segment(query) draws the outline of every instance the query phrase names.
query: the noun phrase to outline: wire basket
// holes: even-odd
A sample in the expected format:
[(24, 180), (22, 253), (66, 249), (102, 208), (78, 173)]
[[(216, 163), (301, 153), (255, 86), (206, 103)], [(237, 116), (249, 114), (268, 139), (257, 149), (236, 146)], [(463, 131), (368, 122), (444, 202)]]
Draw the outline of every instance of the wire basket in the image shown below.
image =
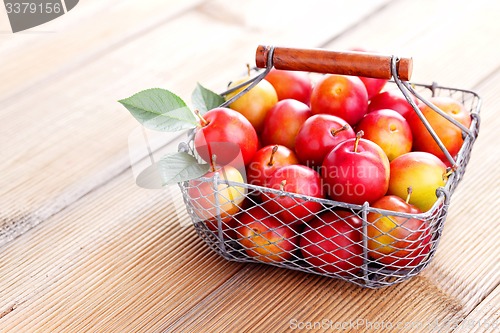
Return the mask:
[[(438, 199), (431, 209), (421, 214), (402, 213), (374, 208), (367, 203), (357, 205), (325, 199), (320, 199), (251, 184), (227, 181), (216, 172), (212, 178), (200, 178), (193, 182), (184, 182), (179, 184), (187, 211), (199, 236), (217, 253), (227, 260), (252, 263), (261, 263), (344, 280), (366, 288), (378, 288), (402, 282), (418, 274), (431, 262), (440, 241), (452, 194), (463, 177), (479, 127), (479, 113), (481, 101), (477, 94), (467, 90), (443, 87), (436, 84), (412, 84), (402, 80), (404, 70), (402, 60), (392, 56), (384, 58), (378, 69), (371, 67), (362, 69), (362, 76), (380, 77), (389, 75), (393, 78), (389, 84), (396, 85), (404, 94), (454, 167), (444, 187), (437, 189)], [(301, 70), (315, 72), (360, 75), (351, 68), (361, 68), (362, 64), (349, 61), (349, 68), (339, 64), (339, 54), (322, 50), (305, 50), (259, 47), (257, 53), (257, 66), (267, 68), (248, 81), (222, 94), (227, 94), (250, 83), (245, 89), (223, 105), (227, 105), (249, 90), (265, 77), (271, 68)], [(427, 101), (431, 96), (449, 96), (463, 103), (472, 116), (472, 122), (469, 128), (462, 128), (464, 141), (459, 153), (454, 157), (450, 155), (421, 113), (411, 94), (437, 111), (443, 113)], [(269, 228), (259, 242), (248, 238), (248, 218), (265, 222), (280, 214), (293, 214), (298, 211), (296, 221), (292, 223), (269, 224)], [(369, 233), (379, 221), (383, 223), (396, 220), (405, 238), (382, 244), (379, 237), (391, 237), (387, 232), (374, 236)], [(194, 131), (190, 131), (188, 141), (179, 145), (179, 151), (188, 152), (198, 158), (193, 142)], [(312, 63), (318, 58), (315, 52), (328, 55), (330, 61), (326, 67)], [(353, 225), (355, 232), (342, 230), (340, 221), (346, 221)], [(294, 203), (284, 208), (276, 200), (285, 196)], [(227, 205), (236, 201), (241, 208), (235, 211), (227, 210)], [(300, 63), (287, 64), (287, 59), (297, 58), (296, 51), (303, 52), (299, 54)], [(425, 222), (416, 230), (410, 225), (415, 219)], [(318, 220), (323, 222), (319, 228), (327, 228), (320, 233), (316, 224)], [(201, 188), (208, 185), (213, 191), (208, 193)], [(230, 197), (225, 189), (230, 188), (234, 190)], [(380, 68), (390, 73), (379, 74)], [(347, 52), (340, 57), (352, 57)]]

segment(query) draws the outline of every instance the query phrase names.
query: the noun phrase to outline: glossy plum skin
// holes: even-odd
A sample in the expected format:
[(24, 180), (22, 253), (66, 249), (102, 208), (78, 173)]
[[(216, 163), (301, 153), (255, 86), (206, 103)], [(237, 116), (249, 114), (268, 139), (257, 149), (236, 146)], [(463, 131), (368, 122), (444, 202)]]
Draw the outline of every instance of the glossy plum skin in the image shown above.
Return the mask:
[[(221, 184), (215, 189), (213, 183), (196, 179), (189, 180), (188, 196), (193, 209), (198, 218), (205, 223), (210, 230), (218, 232), (218, 217), (222, 221), (221, 228), (225, 236), (233, 238), (233, 229), (236, 223), (233, 216), (239, 212), (244, 201), (247, 190), (242, 186), (229, 186), (225, 184)], [(216, 172), (218, 172), (220, 179), (239, 183), (243, 183), (243, 177), (237, 169), (228, 165), (223, 167), (217, 167)], [(215, 171), (210, 171), (202, 177), (211, 178), (214, 176)]]
[(388, 194), (396, 195), (404, 199), (407, 195), (407, 191), (408, 187), (412, 186), (412, 194), (409, 202), (418, 207), (421, 211), (426, 212), (433, 206), (437, 199), (436, 190), (446, 184), (446, 180), (444, 176), (446, 172), (446, 166), (439, 158), (432, 154), (425, 152), (409, 152), (398, 157), (390, 163), (390, 178)]
[(367, 114), (358, 124), (356, 128), (357, 131), (363, 130), (364, 134), (364, 138), (374, 142), (380, 146), (387, 155), (390, 161), (401, 155), (411, 151), (413, 139), (411, 129), (405, 118), (395, 111), (390, 109), (380, 109)]
[[(410, 218), (398, 216), (384, 215), (374, 212), (370, 212), (367, 217), (368, 224), (367, 231), (369, 239), (368, 240), (369, 256), (386, 267), (391, 269), (410, 268), (419, 264), (427, 255), (431, 248), (430, 244), (431, 238), (429, 226), (426, 221), (415, 218)], [(383, 197), (374, 203), (372, 207), (403, 213), (416, 214), (420, 214), (421, 210), (414, 206), (405, 202), (404, 200), (397, 196), (390, 195)]]
[(309, 106), (312, 89), (312, 81), (307, 72), (290, 71), (286, 70), (279, 70), (274, 68), (266, 75), (265, 79), (273, 85), (277, 93), (279, 100), (292, 99), (299, 101)]
[(284, 224), (274, 216), (272, 216), (261, 207), (256, 206), (238, 216), (239, 223), (236, 229), (236, 237), (238, 241), (242, 246), (247, 254), (257, 260), (265, 262), (282, 262), (291, 258), (297, 247), (299, 239), (296, 230)]
[[(377, 94), (371, 98), (368, 107), (368, 113), (378, 110), (385, 109), (390, 109), (395, 111), (402, 115), (406, 119), (410, 114), (414, 114), (415, 112), (412, 106), (406, 99), (402, 93), (399, 89), (391, 89)], [(417, 106), (419, 104), (416, 98), (412, 95), (410, 96)]]
[(353, 127), (367, 113), (368, 105), (368, 94), (365, 86), (359, 77), (342, 75), (331, 74), (325, 76), (314, 86), (311, 98), (311, 109), (314, 114), (329, 114), (337, 116), (343, 119)]
[[(430, 107), (422, 103), (419, 107), (422, 112), (452, 157), (457, 155), (463, 143), (462, 130), (430, 108)], [(414, 113), (406, 117), (411, 128), (414, 140), (413, 150), (418, 151), (423, 151), (431, 153), (439, 158), (450, 167), (450, 164), (444, 153), (439, 147), (417, 115)], [(470, 126), (472, 120), (470, 114), (461, 103), (449, 97), (445, 97), (439, 96), (428, 100), (467, 128)]]
[(232, 163), (237, 163), (239, 157), (245, 165), (249, 163), (258, 149), (258, 137), (256, 131), (248, 120), (241, 114), (229, 108), (216, 108), (207, 112), (203, 117), (207, 123), (205, 124), (201, 123), (195, 134), (194, 143), (198, 154), (207, 162), (211, 161), (213, 155), (216, 155), (216, 163), (220, 165), (226, 165)]
[[(268, 182), (267, 187), (277, 190), (282, 190), (288, 192), (305, 195), (317, 198), (323, 198), (322, 183), (319, 174), (314, 170), (308, 167), (301, 165), (291, 165), (280, 168), (274, 172)], [(295, 199), (287, 195), (282, 195), (275, 193), (262, 193), (262, 200), (266, 209), (270, 212), (275, 213), (285, 223), (292, 225), (298, 225), (313, 218), (315, 213), (319, 212), (323, 208), (320, 203), (299, 198)]]
[(304, 259), (317, 271), (321, 273), (333, 273), (345, 276), (353, 274), (360, 270), (363, 263), (363, 249), (361, 245), (361, 234), (357, 228), (362, 225), (354, 225), (346, 221), (341, 219), (334, 212), (327, 212), (322, 214), (318, 217), (308, 222), (303, 231), (299, 244)]
[[(311, 117), (304, 122), (297, 135), (295, 143), (295, 149), (300, 162), (308, 166), (313, 167), (321, 166), (324, 158), (337, 144), (348, 139), (356, 137), (354, 131), (346, 121), (336, 116), (324, 114), (319, 114)], [(340, 131), (344, 126), (348, 127)]]
[(248, 165), (246, 169), (247, 171), (247, 182), (250, 184), (260, 186), (266, 186), (269, 178), (278, 169), (284, 166), (298, 164), (300, 163), (294, 152), (286, 147), (279, 145), (270, 145), (264, 147), (257, 151), (252, 160)]
[(380, 92), (387, 82), (389, 80), (375, 78), (363, 77), (359, 76), (360, 79), (364, 84), (367, 90), (368, 98), (368, 99), (372, 99), (375, 96)]
[(297, 133), (303, 124), (312, 114), (309, 106), (299, 101), (291, 99), (285, 99), (280, 101), (267, 113), (262, 134), (260, 135), (263, 145), (279, 144), (294, 150)]
[(355, 152), (354, 148), (356, 139), (349, 139), (339, 144), (325, 157), (321, 169), (321, 173), (324, 183), (324, 189), (331, 199), (348, 203), (361, 205), (365, 202), (371, 203), (385, 195), (389, 186), (390, 168), (389, 160), (383, 150), (376, 144), (370, 141), (360, 138)]
[[(240, 113), (248, 119), (255, 129), (257, 133), (261, 132), (263, 128), (265, 119), (267, 114), (278, 101), (278, 97), (274, 88), (267, 80), (263, 79), (255, 86), (237, 99), (229, 105), (230, 108)], [(247, 81), (250, 77), (246, 77), (235, 81), (230, 84), (229, 89)], [(243, 87), (231, 93), (226, 96), (226, 100), (228, 100), (246, 87)]]

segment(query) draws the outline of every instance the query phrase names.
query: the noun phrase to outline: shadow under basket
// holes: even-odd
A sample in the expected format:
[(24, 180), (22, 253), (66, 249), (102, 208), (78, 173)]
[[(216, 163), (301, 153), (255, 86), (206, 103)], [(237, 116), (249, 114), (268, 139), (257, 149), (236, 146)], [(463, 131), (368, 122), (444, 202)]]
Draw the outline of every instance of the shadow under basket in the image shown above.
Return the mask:
[[(442, 87), (436, 84), (411, 84), (407, 81), (401, 81), (396, 70), (397, 58), (392, 57), (391, 85), (396, 85), (410, 101), (411, 94), (423, 102), (434, 96), (448, 96), (462, 103), (471, 114), (472, 120), (470, 127), (463, 133), (464, 141), (459, 153), (454, 158), (455, 171), (451, 173), (444, 187), (437, 189), (438, 200), (428, 212), (418, 214), (402, 213), (374, 208), (367, 204), (357, 205), (325, 199), (320, 199), (248, 184), (227, 181), (217, 173), (211, 178), (200, 178), (195, 181), (179, 183), (187, 211), (200, 238), (222, 257), (230, 261), (260, 263), (344, 280), (366, 288), (378, 288), (402, 282), (418, 274), (430, 264), (439, 244), (452, 195), (464, 175), (479, 128), (479, 113), (481, 101), (477, 94), (467, 90)], [(269, 240), (263, 242), (251, 241), (242, 225), (241, 217), (263, 219), (261, 215), (252, 216), (258, 207), (268, 216), (276, 216), (287, 209), (275, 209), (280, 206), (275, 200), (286, 195), (294, 202), (294, 207), (288, 207), (288, 213), (298, 207), (303, 213), (293, 223), (277, 226), (268, 230)], [(401, 241), (392, 243), (382, 242), (380, 237), (391, 237), (387, 234), (370, 237), (370, 231), (379, 219), (386, 221), (397, 219), (399, 228), (408, 235), (403, 240), (405, 247), (401, 247)], [(315, 243), (317, 232), (309, 225), (316, 219), (323, 220), (332, 236)], [(359, 237), (353, 237), (336, 228), (335, 220), (347, 221), (351, 224)], [(180, 144), (179, 150), (190, 153), (199, 159), (193, 146), (194, 132), (190, 132), (187, 143)], [(272, 55), (265, 65), (267, 69), (250, 81), (255, 83), (262, 79), (275, 64)], [(409, 226), (414, 218), (424, 222), (417, 232)], [(227, 205), (239, 202), (240, 209), (228, 210)], [(230, 187), (235, 191), (228, 199), (226, 187)], [(328, 252), (328, 242), (336, 245), (335, 250)], [(209, 186), (213, 191), (207, 194), (203, 187)], [(314, 203), (314, 211), (309, 210), (310, 203)], [(285, 240), (277, 234), (288, 234)], [(413, 103), (414, 110), (419, 108)], [(273, 248), (272, 254), (268, 249)]]

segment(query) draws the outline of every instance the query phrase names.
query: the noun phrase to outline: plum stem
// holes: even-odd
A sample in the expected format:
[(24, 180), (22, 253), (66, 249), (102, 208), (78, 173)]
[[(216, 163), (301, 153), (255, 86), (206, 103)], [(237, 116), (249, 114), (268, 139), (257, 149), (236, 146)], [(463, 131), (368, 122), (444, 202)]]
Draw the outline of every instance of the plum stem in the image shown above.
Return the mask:
[(406, 203), (409, 204), (410, 199), (413, 189), (412, 191), (412, 186), (410, 186), (407, 188), (407, 192)]
[(350, 128), (349, 124), (345, 124), (345, 125), (338, 129), (332, 129), (331, 132), (332, 135), (335, 136), (339, 133), (343, 131), (348, 130)]
[(274, 156), (279, 148), (279, 145), (275, 145), (272, 150), (270, 158), (268, 164), (268, 166), (272, 166), (274, 162), (273, 160)]
[(358, 145), (361, 138), (364, 134), (365, 133), (361, 130), (362, 131), (357, 132), (356, 137), (354, 144), (354, 152), (357, 153)]
[(195, 113), (196, 115), (200, 120), (202, 127), (204, 127), (208, 125), (209, 123), (201, 114), (199, 110), (195, 110)]
[(287, 181), (286, 183), (286, 179), (285, 179), (281, 181), (280, 184), (280, 190), (283, 191), (284, 191), (284, 186), (285, 188)]
[[(285, 188), (287, 181), (286, 183), (286, 179), (285, 179), (281, 181), (280, 184), (280, 191), (284, 192), (285, 191), (284, 187)], [(286, 196), (284, 194), (280, 194), (280, 197)]]
[(251, 75), (251, 68), (250, 64), (247, 63), (246, 65), (247, 69), (247, 73), (250, 78)]
[(442, 180), (447, 180), (450, 175), (457, 170), (457, 167), (455, 166), (451, 167), (448, 167), (442, 177), (444, 179)]

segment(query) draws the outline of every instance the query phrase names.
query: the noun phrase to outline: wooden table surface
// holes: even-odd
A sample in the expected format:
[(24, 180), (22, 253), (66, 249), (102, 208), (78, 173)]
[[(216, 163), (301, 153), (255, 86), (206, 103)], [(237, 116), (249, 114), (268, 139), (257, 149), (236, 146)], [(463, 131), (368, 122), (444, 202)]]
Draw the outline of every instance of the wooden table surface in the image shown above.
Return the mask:
[[(323, 324), (317, 331), (341, 331), (342, 324), (347, 332), (500, 332), (500, 279), (499, 148), (500, 76), (500, 1), (487, 0), (463, 1), (451, 0), (425, 1), (395, 0), (312, 1), (216, 0), (84, 0), (61, 18), (27, 31), (13, 34), (2, 8), (0, 18), (0, 332), (268, 332), (307, 331), (304, 326), (318, 322)], [(338, 49), (361, 47), (414, 58), (414, 82), (437, 82), (443, 85), (474, 90), (483, 98), (482, 126), (465, 178), (453, 196), (444, 234), (433, 262), (420, 275), (401, 284), (378, 290), (366, 290), (342, 281), (260, 265), (232, 263), (217, 256), (199, 239), (189, 222), (176, 186), (160, 190), (149, 190), (138, 187), (133, 180), (147, 159), (138, 124), (117, 101), (147, 87), (169, 88), (187, 100), (197, 81), (218, 92), (244, 71), (247, 63), (253, 64), (257, 44)], [(181, 139), (176, 135), (163, 135), (157, 143), (173, 151)]]

